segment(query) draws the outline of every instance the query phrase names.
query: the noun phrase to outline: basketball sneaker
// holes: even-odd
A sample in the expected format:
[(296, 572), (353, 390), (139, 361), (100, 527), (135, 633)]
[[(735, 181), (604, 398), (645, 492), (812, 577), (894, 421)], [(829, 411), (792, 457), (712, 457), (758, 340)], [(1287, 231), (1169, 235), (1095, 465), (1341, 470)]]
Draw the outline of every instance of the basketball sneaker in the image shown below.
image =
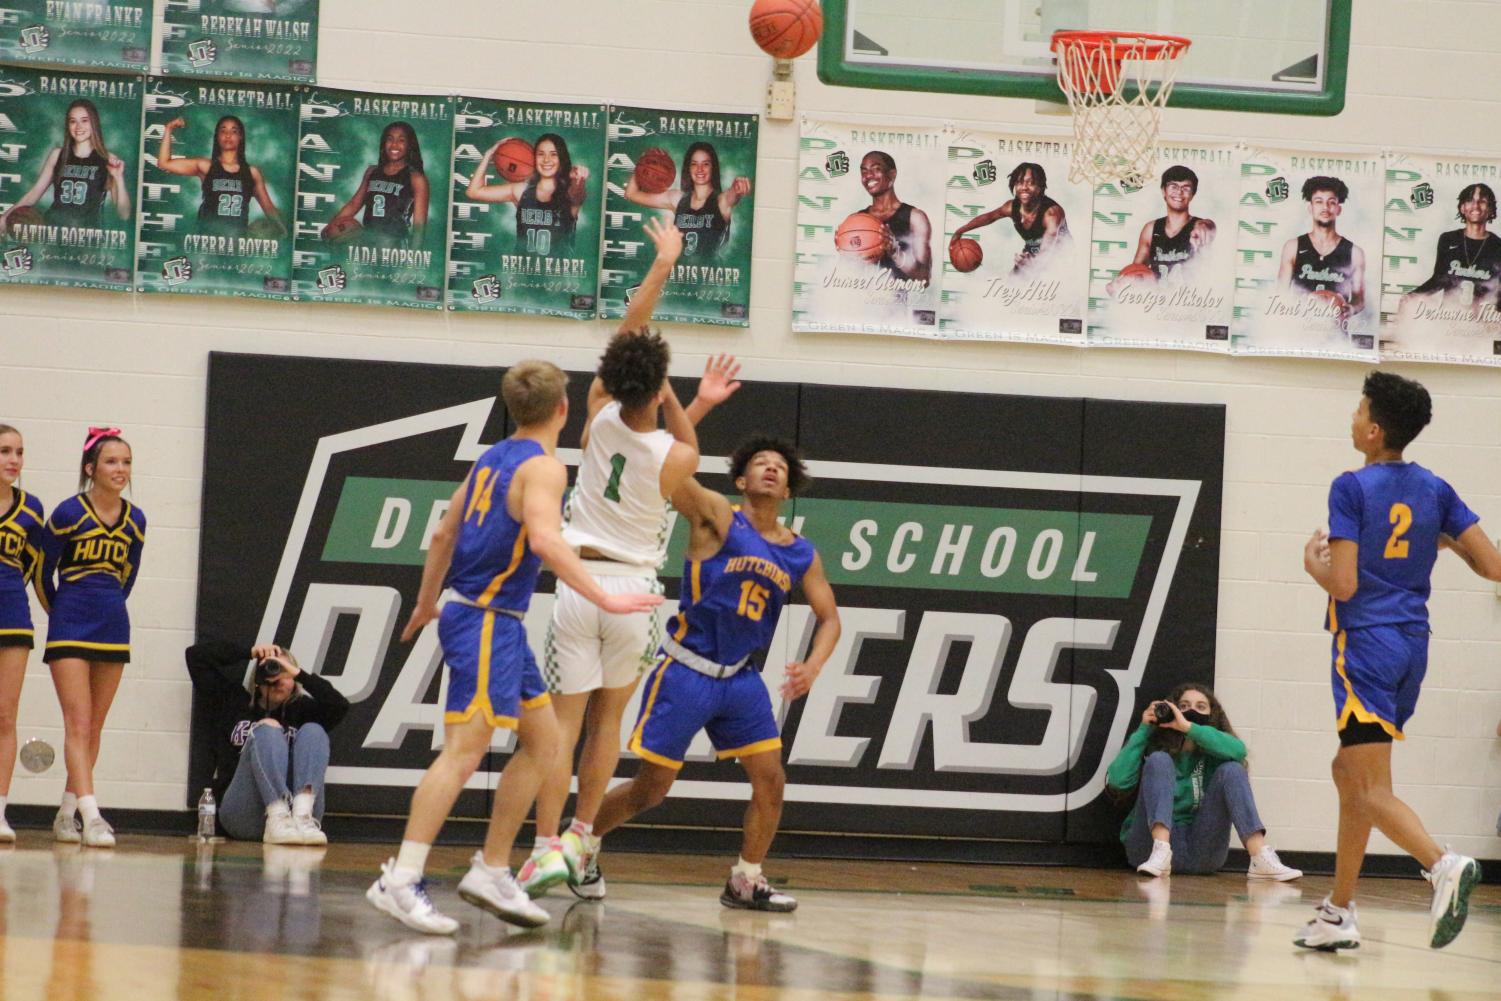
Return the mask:
[(583, 873), (588, 852), (583, 835), (570, 829), (558, 839), (562, 855), (568, 869), (568, 885), (575, 886)]
[(1358, 948), (1360, 944), (1360, 934), (1357, 923), (1356, 909), (1353, 900), (1348, 908), (1340, 908), (1333, 905), (1329, 898), (1325, 897), (1316, 912), (1315, 918), (1307, 923), (1295, 936), (1293, 941), (1296, 946), (1328, 952)]
[(267, 810), (262, 840), (264, 844), (281, 845), (300, 845), (304, 843), (302, 833), (292, 815), (283, 805), (280, 810)]
[(570, 884), (571, 891), (582, 900), (591, 901), (599, 901), (604, 899), (606, 895), (606, 883), (598, 863), (597, 851), (589, 854), (582, 876), (576, 884)]
[(117, 844), (112, 827), (101, 817), (96, 817), (84, 827), (81, 838), (84, 847), (113, 848)]
[(1264, 846), (1260, 851), (1251, 857), (1247, 877), (1253, 880), (1269, 880), (1281, 882), (1297, 879), (1303, 875), (1302, 871), (1285, 865), (1270, 846)]
[(292, 817), (301, 837), (300, 843), (305, 846), (325, 846), (329, 843), (326, 833), (322, 830), (320, 821), (311, 814), (301, 814), (294, 812)]
[(763, 874), (752, 878), (738, 872), (732, 872), (720, 897), (721, 905), (732, 908), (773, 912), (791, 912), (797, 908), (797, 900), (791, 896), (773, 889)]
[(1136, 868), (1138, 873), (1155, 877), (1167, 876), (1171, 874), (1171, 862), (1173, 853), (1169, 842), (1154, 839), (1150, 857)]
[(457, 921), (438, 912), (428, 895), (426, 880), (421, 878), (412, 879), (395, 873), (395, 859), (390, 859), (381, 865), (381, 875), (366, 891), (366, 899), (377, 909), (395, 918), (409, 927), (427, 934), (452, 935), (460, 925)]
[(570, 876), (570, 868), (563, 854), (560, 838), (552, 838), (547, 846), (535, 848), (516, 876), (516, 881), (527, 896), (540, 896), (553, 886), (567, 881)]
[(507, 867), (496, 874), (484, 865), (482, 852), (475, 852), (470, 868), (458, 885), (459, 895), (467, 902), (493, 914), (506, 922), (527, 928), (541, 927), (549, 921), (549, 913), (532, 901)]
[(55, 816), (53, 826), (54, 840), (61, 843), (81, 843), (81, 828), (75, 815), (64, 814), (60, 810)]
[(1478, 863), (1472, 858), (1446, 851), (1430, 872), (1423, 873), (1433, 887), (1433, 899), (1430, 911), (1430, 947), (1436, 949), (1445, 947), (1460, 933), (1466, 921), (1470, 893), (1479, 881), (1481, 873)]
[(0, 815), (0, 843), (14, 843), (16, 840), (16, 835), (14, 830), (4, 817)]

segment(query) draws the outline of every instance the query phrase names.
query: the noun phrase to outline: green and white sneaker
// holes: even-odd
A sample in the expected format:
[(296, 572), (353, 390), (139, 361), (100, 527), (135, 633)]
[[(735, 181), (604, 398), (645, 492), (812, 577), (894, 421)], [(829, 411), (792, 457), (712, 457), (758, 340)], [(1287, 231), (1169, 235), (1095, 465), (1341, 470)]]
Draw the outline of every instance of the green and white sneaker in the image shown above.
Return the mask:
[(570, 874), (569, 867), (564, 857), (559, 838), (552, 838), (547, 846), (535, 848), (516, 876), (516, 882), (529, 898), (540, 896), (553, 886), (566, 882)]
[(1430, 911), (1430, 946), (1435, 949), (1442, 948), (1454, 940), (1463, 928), (1467, 917), (1469, 896), (1481, 875), (1480, 865), (1473, 858), (1446, 851), (1430, 872), (1423, 874), (1433, 886), (1433, 899)]

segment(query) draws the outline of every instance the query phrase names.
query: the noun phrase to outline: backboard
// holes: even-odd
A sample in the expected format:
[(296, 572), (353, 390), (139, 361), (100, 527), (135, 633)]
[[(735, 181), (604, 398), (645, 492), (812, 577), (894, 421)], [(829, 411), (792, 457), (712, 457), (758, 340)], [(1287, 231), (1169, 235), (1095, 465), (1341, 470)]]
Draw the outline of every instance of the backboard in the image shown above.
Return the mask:
[(990, 95), (1063, 101), (1048, 43), (1054, 31), (1068, 29), (1137, 31), (1188, 36), (1193, 44), (1183, 58), (1170, 106), (1269, 113), (1336, 115), (1343, 109), (1353, 0), (1258, 0), (1253, 4), (1228, 0), (822, 0), (826, 26), (819, 48), (819, 76), (825, 83), (847, 86)]

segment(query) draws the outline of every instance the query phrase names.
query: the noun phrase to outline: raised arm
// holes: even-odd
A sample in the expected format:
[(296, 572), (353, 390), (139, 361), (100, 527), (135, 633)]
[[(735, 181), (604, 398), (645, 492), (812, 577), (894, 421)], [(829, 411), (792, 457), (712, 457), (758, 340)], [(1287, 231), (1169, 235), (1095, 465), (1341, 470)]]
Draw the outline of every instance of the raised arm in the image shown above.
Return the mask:
[(109, 179), (109, 190), (118, 218), (128, 220), (131, 216), (131, 195), (125, 178), (126, 166), (123, 160), (117, 156), (111, 155), (107, 165), (107, 172)]
[(736, 379), (741, 368), (735, 357), (727, 354), (709, 356), (695, 396), (686, 409), (686, 417), (695, 426), (700, 423), (710, 410), (722, 403), (735, 393), (742, 384)]
[(425, 560), (419, 593), (411, 615), (401, 635), (402, 642), (410, 642), (429, 623), (438, 618), (439, 610), (437, 604), (451, 561), (463, 513), (464, 502), (470, 479), (474, 473), (472, 469), (451, 497), (449, 505), (432, 536)]
[(682, 232), (670, 221), (651, 219), (644, 225), (644, 231), (655, 247), (655, 259), (631, 301), (618, 329), (624, 332), (638, 332), (647, 326), (664, 290), (673, 268), (683, 248)]
[(786, 676), (780, 690), (783, 697), (789, 700), (800, 698), (808, 691), (834, 650), (841, 632), (841, 626), (835, 597), (826, 576), (820, 556), (816, 554), (802, 581), (802, 589), (816, 620), (815, 630), (808, 653), (803, 661), (789, 663), (786, 667)]
[(208, 157), (175, 157), (172, 152), (173, 133), (176, 129), (186, 126), (185, 118), (177, 117), (166, 124), (158, 151), (157, 162), (158, 167), (169, 174), (184, 176), (200, 176), (205, 175), (209, 167)]
[(675, 209), (682, 196), (682, 190), (678, 188), (671, 188), (662, 192), (651, 194), (643, 192), (637, 185), (634, 173), (626, 185), (624, 195), (627, 200), (644, 207), (661, 209), (671, 211)]
[(691, 558), (707, 558), (718, 551), (728, 533), (733, 517), (733, 509), (727, 498), (717, 492), (706, 489), (692, 477), (687, 477), (670, 498), (673, 508), (689, 523), (690, 535), (687, 555)]
[(751, 193), (751, 182), (749, 178), (736, 177), (727, 190), (722, 191), (719, 197), (719, 209), (722, 218), (729, 219), (737, 203)]
[(490, 203), (517, 202), (525, 188), (525, 183), (499, 183), (492, 185), (486, 183), (486, 179), (488, 168), (502, 140), (499, 140), (487, 149), (472, 173), (465, 192), (467, 198), (472, 201)]

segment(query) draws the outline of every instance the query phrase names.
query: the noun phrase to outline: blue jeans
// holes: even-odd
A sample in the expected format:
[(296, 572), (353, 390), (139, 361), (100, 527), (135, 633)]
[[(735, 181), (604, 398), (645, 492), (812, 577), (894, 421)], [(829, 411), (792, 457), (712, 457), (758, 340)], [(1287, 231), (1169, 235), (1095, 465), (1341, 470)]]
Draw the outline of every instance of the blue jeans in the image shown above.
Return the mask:
[(1246, 770), (1239, 762), (1222, 762), (1207, 781), (1198, 809), (1192, 821), (1184, 827), (1174, 827), (1173, 795), (1177, 778), (1174, 760), (1167, 752), (1158, 751), (1146, 756), (1141, 770), (1136, 811), (1125, 841), (1128, 862), (1133, 868), (1145, 862), (1152, 852), (1152, 825), (1161, 823), (1169, 828), (1173, 853), (1172, 868), (1175, 873), (1202, 874), (1217, 872), (1224, 864), (1229, 851), (1229, 836), (1232, 824), (1243, 844), (1246, 838), (1266, 831), (1256, 810)]
[(324, 780), (330, 754), (328, 733), (319, 724), (306, 724), (298, 728), (294, 737), (289, 736), (286, 730), (269, 724), (257, 724), (252, 728), (241, 753), (239, 764), (219, 810), (219, 823), (232, 838), (257, 841), (263, 836), (266, 808), (271, 802), (289, 800), (294, 793), (310, 786), (315, 794), (314, 816), (321, 820), (324, 807)]

